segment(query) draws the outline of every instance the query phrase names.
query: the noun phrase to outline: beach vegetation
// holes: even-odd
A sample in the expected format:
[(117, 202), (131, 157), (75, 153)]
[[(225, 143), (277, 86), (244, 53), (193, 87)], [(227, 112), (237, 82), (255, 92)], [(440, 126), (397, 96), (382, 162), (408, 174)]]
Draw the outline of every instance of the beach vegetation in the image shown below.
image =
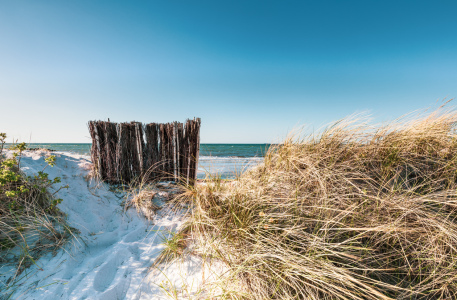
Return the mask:
[(169, 232), (169, 237), (164, 239), (163, 245), (165, 249), (161, 252), (161, 256), (164, 258), (162, 260), (167, 262), (172, 261), (175, 259), (182, 257), (186, 248), (186, 235), (182, 232)]
[[(457, 112), (445, 105), (431, 112), (416, 112), (386, 124), (372, 125), (362, 116), (352, 116), (339, 121), (317, 134), (292, 134), (281, 144), (272, 146), (266, 154), (262, 164), (246, 172), (232, 182), (209, 179), (188, 189), (178, 200), (189, 202), (189, 234), (202, 256), (217, 258), (225, 264), (228, 270), (223, 276), (224, 297), (236, 299), (456, 299), (457, 293)], [(179, 253), (178, 237), (174, 236), (167, 246), (171, 254)]]
[[(6, 283), (1, 283), (0, 289), (6, 291), (13, 286), (16, 278), (24, 269), (33, 264), (40, 255), (56, 251), (66, 242), (73, 232), (65, 221), (65, 216), (56, 206), (63, 201), (54, 195), (60, 190), (69, 186), (54, 188), (54, 184), (60, 183), (60, 177), (51, 179), (44, 169), (55, 165), (56, 158), (53, 154), (45, 158), (46, 166), (34, 176), (26, 176), (21, 170), (20, 159), (27, 145), (23, 143), (14, 144), (9, 150), (8, 156), (4, 152), (4, 146), (6, 137), (6, 133), (0, 133), (0, 142), (1, 146), (0, 155), (0, 261), (3, 266), (9, 265), (17, 268), (16, 275)], [(55, 189), (53, 193), (49, 192), (51, 187)]]

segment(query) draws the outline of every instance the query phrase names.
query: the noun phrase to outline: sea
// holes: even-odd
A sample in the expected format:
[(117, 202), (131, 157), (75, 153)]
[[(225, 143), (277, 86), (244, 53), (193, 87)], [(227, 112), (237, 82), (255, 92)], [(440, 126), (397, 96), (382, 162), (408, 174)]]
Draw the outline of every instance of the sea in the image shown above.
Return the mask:
[[(263, 158), (270, 145), (270, 144), (200, 144), (199, 167), (197, 177), (201, 179), (210, 176), (218, 176), (224, 179), (229, 179), (234, 178), (246, 170), (255, 166), (263, 162)], [(90, 155), (91, 143), (85, 143), (74, 144), (64, 143), (29, 143), (27, 148), (44, 148), (57, 151), (62, 151), (91, 156)], [(7, 143), (6, 147), (10, 146)]]

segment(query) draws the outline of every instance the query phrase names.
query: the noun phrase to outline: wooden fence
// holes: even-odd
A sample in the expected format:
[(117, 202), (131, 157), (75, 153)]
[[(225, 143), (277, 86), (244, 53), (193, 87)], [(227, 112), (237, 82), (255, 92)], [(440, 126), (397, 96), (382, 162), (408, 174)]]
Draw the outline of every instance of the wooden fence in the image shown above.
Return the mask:
[(176, 122), (162, 124), (152, 123), (144, 125), (138, 122), (122, 123), (115, 123), (103, 121), (90, 121), (88, 125), (92, 140), (91, 155), (95, 170), (101, 179), (112, 184), (127, 184), (138, 179), (147, 182), (153, 180), (169, 180), (180, 181), (190, 185), (196, 180), (198, 165), (199, 148), (200, 144), (199, 136), (201, 121), (199, 117), (192, 120), (187, 120), (185, 124)]

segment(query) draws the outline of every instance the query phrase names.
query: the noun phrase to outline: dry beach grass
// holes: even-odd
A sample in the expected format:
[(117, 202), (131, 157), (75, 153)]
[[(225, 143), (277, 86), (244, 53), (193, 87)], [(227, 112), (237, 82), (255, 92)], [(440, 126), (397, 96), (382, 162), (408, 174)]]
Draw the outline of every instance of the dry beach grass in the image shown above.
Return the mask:
[(457, 112), (444, 106), (432, 112), (408, 115), (387, 125), (371, 126), (363, 118), (351, 117), (334, 124), (317, 136), (291, 136), (281, 145), (272, 147), (266, 155), (264, 163), (229, 184), (215, 178), (189, 189), (180, 197), (192, 202), (189, 221), (191, 234), (202, 254), (222, 260), (229, 269), (220, 285), (219, 296), (229, 299), (455, 299), (457, 295), (457, 139), (456, 129)]

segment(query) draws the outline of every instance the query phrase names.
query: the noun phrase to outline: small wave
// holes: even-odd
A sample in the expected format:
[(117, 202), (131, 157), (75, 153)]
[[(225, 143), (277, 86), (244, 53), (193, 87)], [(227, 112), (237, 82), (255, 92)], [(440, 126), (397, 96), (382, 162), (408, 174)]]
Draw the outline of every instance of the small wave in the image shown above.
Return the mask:
[(264, 159), (261, 157), (256, 157), (238, 156), (199, 156), (199, 159), (202, 160), (238, 160), (243, 161), (250, 160), (257, 161), (261, 161)]

